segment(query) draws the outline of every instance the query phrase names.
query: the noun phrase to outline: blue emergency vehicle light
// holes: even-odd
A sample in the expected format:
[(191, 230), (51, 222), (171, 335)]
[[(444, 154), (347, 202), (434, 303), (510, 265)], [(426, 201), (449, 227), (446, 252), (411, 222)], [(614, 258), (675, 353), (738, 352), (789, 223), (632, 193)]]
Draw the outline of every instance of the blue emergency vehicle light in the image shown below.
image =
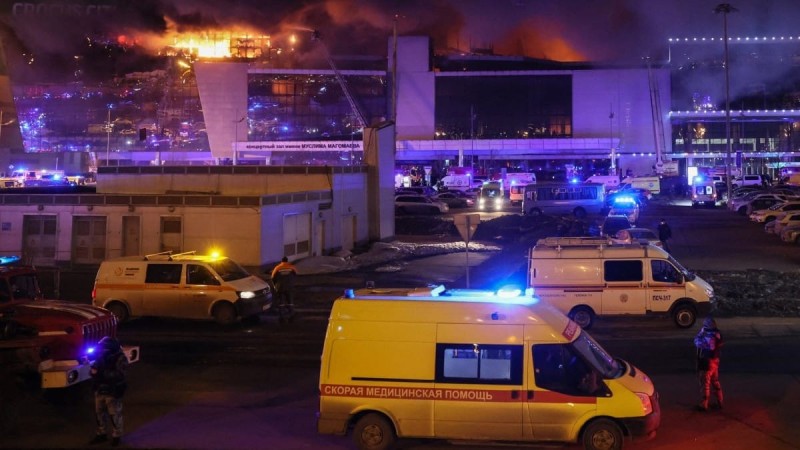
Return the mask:
[(613, 200), (615, 204), (633, 204), (636, 202), (635, 201), (632, 197), (628, 196), (619, 196), (621, 197), (617, 197)]
[(17, 262), (21, 259), (20, 258), (19, 256), (0, 256), (0, 265), (12, 264)]
[(355, 298), (355, 294), (353, 289), (346, 289), (344, 293), (344, 297), (350, 299)]

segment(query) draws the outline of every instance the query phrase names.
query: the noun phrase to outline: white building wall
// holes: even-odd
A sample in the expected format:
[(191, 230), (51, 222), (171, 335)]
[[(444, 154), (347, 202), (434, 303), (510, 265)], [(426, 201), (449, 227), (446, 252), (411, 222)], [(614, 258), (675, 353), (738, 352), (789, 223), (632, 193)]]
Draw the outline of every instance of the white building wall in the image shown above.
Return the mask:
[[(578, 138), (594, 138), (618, 140), (618, 166), (624, 172), (630, 168), (635, 175), (643, 175), (652, 173), (656, 158), (648, 69), (622, 69), (573, 71), (573, 137)], [(670, 86), (668, 69), (653, 69), (653, 75), (657, 79), (662, 108), (661, 115), (665, 134), (670, 132), (668, 112)], [(668, 135), (664, 137), (664, 145), (668, 145), (670, 140)], [(609, 140), (608, 148), (611, 155), (611, 141)], [(609, 115), (613, 112), (614, 117), (610, 119)]]
[(233, 143), (238, 140), (246, 141), (248, 131), (246, 118), (247, 112), (247, 74), (248, 64), (243, 63), (211, 62), (213, 63), (195, 62), (194, 68), (208, 136), (212, 158), (233, 158)]
[[(433, 139), (435, 130), (435, 76), (430, 67), (431, 61), (430, 38), (418, 36), (398, 37), (397, 54), (397, 108), (396, 131), (398, 138), (402, 140), (425, 139)], [(394, 62), (391, 56), (393, 52), (391, 38), (389, 44), (389, 63), (391, 72)]]

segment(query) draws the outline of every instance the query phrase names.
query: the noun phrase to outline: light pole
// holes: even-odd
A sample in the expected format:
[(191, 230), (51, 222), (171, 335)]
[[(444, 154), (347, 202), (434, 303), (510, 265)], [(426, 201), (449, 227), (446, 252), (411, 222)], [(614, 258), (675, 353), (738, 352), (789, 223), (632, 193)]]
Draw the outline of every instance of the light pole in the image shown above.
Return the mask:
[(107, 136), (106, 161), (106, 166), (110, 166), (110, 142), (111, 124), (110, 120), (111, 114), (111, 107), (112, 106), (108, 105), (107, 112), (107, 120), (106, 124)]
[(728, 38), (727, 15), (738, 10), (728, 3), (721, 3), (715, 7), (714, 12), (723, 14), (724, 44), (724, 62), (725, 84), (725, 100), (726, 122), (726, 192), (728, 197), (727, 204), (728, 208), (732, 209), (733, 205), (730, 200), (732, 193), (731, 149), (732, 145), (731, 140), (730, 98), (729, 89), (729, 67), (728, 44)]
[(616, 154), (615, 147), (613, 141), (613, 120), (614, 116), (613, 107), (611, 103), (610, 104), (609, 114), (610, 128), (609, 141), (611, 149), (611, 162), (610, 167), (611, 175), (617, 175), (616, 162)]

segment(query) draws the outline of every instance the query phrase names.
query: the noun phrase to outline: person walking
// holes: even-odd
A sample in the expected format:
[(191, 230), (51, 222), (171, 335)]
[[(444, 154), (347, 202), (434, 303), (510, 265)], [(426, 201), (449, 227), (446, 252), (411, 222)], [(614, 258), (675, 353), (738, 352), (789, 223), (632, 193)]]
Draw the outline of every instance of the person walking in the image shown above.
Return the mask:
[(701, 401), (698, 406), (698, 410), (703, 411), (707, 411), (709, 407), (709, 401), (712, 389), (714, 391), (718, 407), (723, 409), (723, 391), (719, 379), (719, 371), (721, 347), (723, 346), (724, 342), (720, 331), (717, 327), (715, 320), (710, 316), (705, 319), (701, 328), (695, 337), (694, 342), (697, 353), (697, 368), (699, 381), (701, 389)]
[(116, 338), (110, 337), (104, 337), (99, 341), (100, 353), (90, 368), (90, 374), (93, 382), (96, 422), (97, 427), (95, 436), (89, 444), (98, 444), (108, 440), (108, 424), (111, 429), (111, 446), (118, 446), (123, 432), (123, 397), (127, 388), (126, 375), (128, 360)]
[(272, 270), (271, 277), (275, 290), (278, 305), (277, 306), (281, 322), (282, 321), (291, 319), (294, 314), (293, 295), (293, 288), (294, 278), (297, 274), (297, 270), (295, 266), (289, 262), (287, 257), (284, 256), (279, 264)]
[(658, 226), (658, 230), (659, 239), (662, 243), (664, 249), (669, 252), (670, 250), (668, 245), (668, 241), (672, 235), (671, 229), (667, 222), (662, 218)]

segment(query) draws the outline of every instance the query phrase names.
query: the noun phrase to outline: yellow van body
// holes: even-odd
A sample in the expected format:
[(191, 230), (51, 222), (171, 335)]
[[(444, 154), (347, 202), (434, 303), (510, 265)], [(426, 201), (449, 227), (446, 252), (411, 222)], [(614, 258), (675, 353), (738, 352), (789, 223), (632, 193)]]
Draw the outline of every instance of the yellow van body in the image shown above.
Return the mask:
[(109, 309), (121, 322), (133, 317), (150, 316), (192, 319), (213, 319), (224, 325), (230, 324), (241, 318), (254, 317), (269, 309), (272, 304), (272, 293), (269, 284), (264, 280), (249, 273), (233, 260), (223, 256), (197, 255), (192, 252), (180, 254), (166, 252), (152, 255), (113, 258), (102, 262), (98, 270), (92, 295), (94, 305)]
[(653, 436), (660, 423), (658, 396), (649, 377), (631, 364), (612, 357), (583, 330), (563, 314), (530, 294), (512, 297), (486, 291), (470, 290), (445, 291), (442, 286), (432, 289), (360, 289), (334, 301), (320, 364), (318, 432), (343, 435), (350, 430), (359, 449), (390, 448), (396, 438), (438, 438), (445, 439), (561, 442), (583, 442), (587, 449), (597, 448), (592, 442), (613, 442), (617, 449), (627, 437)]
[(714, 292), (710, 284), (685, 268), (664, 249), (647, 243), (615, 244), (610, 245), (606, 239), (586, 238), (541, 238), (530, 251), (528, 277), (528, 286), (534, 288), (538, 297), (554, 306), (574, 320), (584, 329), (590, 328), (596, 316), (623, 315), (669, 314), (677, 326), (683, 328), (691, 327), (699, 316), (706, 315), (712, 308)]

